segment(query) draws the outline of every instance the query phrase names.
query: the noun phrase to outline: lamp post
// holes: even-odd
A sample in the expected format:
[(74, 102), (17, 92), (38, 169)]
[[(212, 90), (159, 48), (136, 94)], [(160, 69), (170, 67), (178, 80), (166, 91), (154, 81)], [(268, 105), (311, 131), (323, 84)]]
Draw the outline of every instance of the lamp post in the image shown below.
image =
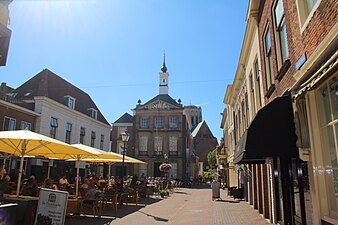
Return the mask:
[(128, 142), (130, 135), (129, 137), (129, 132), (128, 134), (126, 130), (125, 132), (124, 132), (120, 134), (121, 136), (121, 137), (123, 144), (123, 153), (122, 168), (122, 179), (123, 179), (125, 171), (124, 168), (124, 163), (126, 151), (126, 143)]
[[(167, 163), (168, 163), (168, 155), (166, 154), (162, 155), (164, 156), (164, 162)], [(165, 178), (167, 178), (167, 171), (164, 172)]]

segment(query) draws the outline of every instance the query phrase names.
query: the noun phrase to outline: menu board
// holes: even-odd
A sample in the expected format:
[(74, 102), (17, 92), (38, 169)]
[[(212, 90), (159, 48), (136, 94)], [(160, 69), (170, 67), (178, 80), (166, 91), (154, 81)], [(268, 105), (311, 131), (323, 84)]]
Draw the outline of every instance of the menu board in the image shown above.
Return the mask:
[(64, 225), (65, 221), (65, 217), (66, 213), (68, 196), (68, 192), (55, 190), (47, 189), (42, 188), (40, 191), (38, 205), (34, 225)]

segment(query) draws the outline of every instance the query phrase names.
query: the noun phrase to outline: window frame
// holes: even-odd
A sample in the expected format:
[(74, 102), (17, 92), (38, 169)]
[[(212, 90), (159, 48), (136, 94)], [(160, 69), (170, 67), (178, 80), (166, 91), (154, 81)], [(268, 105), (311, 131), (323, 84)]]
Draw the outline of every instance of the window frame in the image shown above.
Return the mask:
[(149, 127), (149, 118), (145, 117), (141, 117), (140, 120), (140, 128), (144, 129), (148, 129)]
[(84, 141), (86, 133), (86, 128), (84, 127), (80, 127), (80, 140), (79, 140), (81, 144), (84, 144)]
[(316, 2), (310, 10), (306, 9), (306, 3), (303, 1), (309, 1), (307, 0), (296, 0), (296, 2), (298, 17), (299, 25), (301, 34), (303, 33), (310, 21), (316, 11), (322, 0), (316, 0)]
[(21, 121), (20, 125), (20, 129), (23, 130), (31, 130), (32, 127), (30, 122), (22, 121)]
[[(265, 77), (266, 91), (267, 95), (271, 94), (270, 92), (273, 87), (274, 87), (275, 79), (273, 64), (272, 54), (271, 37), (271, 33), (269, 28), (269, 24), (267, 24), (263, 37), (264, 48), (265, 70)], [(269, 44), (270, 46), (268, 50), (267, 46), (267, 41), (266, 43), (267, 37), (269, 40)]]
[(162, 116), (158, 116), (154, 118), (154, 125), (155, 129), (163, 129), (164, 127), (164, 121)]
[(255, 82), (254, 81), (256, 87), (257, 85), (256, 96), (257, 94), (255, 102), (257, 103), (257, 98), (259, 104), (257, 104), (257, 106), (262, 107), (262, 95), (261, 91), (260, 76), (260, 70), (258, 58), (256, 58), (254, 62), (254, 66)]
[(101, 134), (100, 141), (100, 149), (103, 150), (104, 142), (104, 134)]
[[(66, 98), (66, 104), (68, 108), (75, 109), (76, 99), (73, 97), (69, 95), (68, 95), (64, 97)], [(71, 103), (72, 101), (72, 105)]]
[[(285, 12), (284, 7), (283, 0), (276, 0), (273, 6), (272, 11), (274, 33), (275, 39), (275, 44), (277, 45), (276, 49), (277, 69), (279, 71), (281, 70), (283, 66), (289, 59), (289, 49), (287, 33), (285, 19)], [(279, 11), (276, 9), (280, 9)]]
[(50, 126), (50, 137), (55, 139), (56, 137), (57, 130), (58, 126), (58, 119), (54, 117), (51, 117)]
[(96, 120), (97, 120), (98, 112), (99, 111), (93, 108), (90, 108), (88, 109), (90, 113), (90, 117)]
[(93, 147), (95, 147), (96, 133), (95, 131), (91, 131), (91, 142), (90, 146)]
[(71, 123), (67, 122), (66, 127), (66, 133), (65, 142), (69, 144), (70, 144), (71, 140), (72, 125)]
[[(16, 119), (11, 117), (5, 116), (4, 117), (3, 126), (3, 130), (6, 131), (10, 131), (15, 130), (16, 126)], [(9, 127), (5, 128), (5, 124), (7, 124), (5, 122), (7, 118), (9, 122), (8, 121), (8, 126)], [(13, 129), (10, 128), (11, 124), (12, 124), (13, 128), (12, 126)], [(12, 122), (15, 124), (10, 123)]]
[(177, 129), (179, 126), (179, 121), (178, 116), (169, 116), (169, 128), (173, 129)]
[[(327, 212), (324, 213), (324, 216), (330, 218), (336, 218), (338, 215), (338, 205), (337, 201), (338, 197), (328, 197), (331, 196), (337, 196), (338, 191), (337, 190), (338, 186), (337, 183), (337, 164), (336, 160), (338, 155), (338, 143), (337, 139), (338, 129), (338, 119), (337, 114), (333, 113), (336, 111), (336, 101), (332, 97), (336, 95), (335, 93), (337, 89), (330, 86), (330, 82), (334, 81), (334, 79), (337, 83), (338, 77), (337, 73), (330, 78), (329, 78), (320, 85), (314, 92), (314, 96), (316, 103), (314, 107), (316, 111), (316, 117), (312, 120), (315, 121), (315, 129), (318, 129), (318, 136), (321, 141), (317, 147), (315, 142), (313, 148), (319, 147), (318, 151), (322, 154), (321, 155), (315, 164), (326, 165), (326, 166), (324, 171), (330, 170), (330, 172), (324, 172), (319, 176), (325, 174), (324, 178), (326, 185), (319, 188), (324, 192), (328, 192), (326, 194), (327, 197), (326, 202)], [(334, 161), (336, 165), (332, 165)], [(326, 91), (325, 93), (322, 91)]]

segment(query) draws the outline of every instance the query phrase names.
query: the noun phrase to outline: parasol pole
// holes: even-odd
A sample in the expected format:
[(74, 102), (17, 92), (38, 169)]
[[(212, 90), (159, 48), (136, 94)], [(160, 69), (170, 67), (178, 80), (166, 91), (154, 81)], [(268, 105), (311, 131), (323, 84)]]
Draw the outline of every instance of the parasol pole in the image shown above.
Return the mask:
[(79, 171), (80, 157), (81, 156), (77, 155), (77, 159), (76, 162), (77, 166), (77, 170), (76, 185), (76, 198), (78, 198), (78, 192), (79, 178)]
[(50, 178), (50, 164), (51, 160), (49, 158), (48, 163), (48, 165), (47, 178)]
[(8, 155), (6, 152), (3, 156), (3, 165), (1, 171), (1, 178), (2, 180), (5, 176), (5, 168), (6, 160), (8, 156)]
[(112, 163), (110, 162), (108, 162), (108, 180), (110, 180), (111, 174), (111, 167)]
[(21, 153), (21, 158), (19, 172), (18, 177), (18, 181), (16, 194), (17, 198), (19, 196), (21, 183), (22, 175), (24, 161), (24, 157), (26, 149), (27, 141), (25, 140), (23, 140), (21, 148), (22, 152)]

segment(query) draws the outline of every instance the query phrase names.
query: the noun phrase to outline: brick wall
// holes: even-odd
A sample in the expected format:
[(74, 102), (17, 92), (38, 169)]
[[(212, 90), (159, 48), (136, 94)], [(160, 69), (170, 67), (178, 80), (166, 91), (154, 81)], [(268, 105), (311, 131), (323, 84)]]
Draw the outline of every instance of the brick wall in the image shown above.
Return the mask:
[[(338, 1), (334, 0), (322, 0), (303, 32), (301, 32), (301, 27), (299, 22), (298, 11), (296, 1), (298, 0), (283, 0), (288, 43), (289, 57), (291, 64), (283, 77), (280, 81), (275, 80), (275, 91), (271, 94), (272, 95), (264, 98), (266, 103), (270, 101), (276, 97), (280, 96), (296, 82), (293, 76), (296, 72), (295, 65), (301, 56), (305, 53), (308, 59), (310, 58), (315, 49), (323, 40), (337, 22)], [(263, 85), (264, 95), (267, 91), (265, 82), (266, 76), (265, 68), (264, 45), (264, 33), (267, 25), (268, 26), (271, 34), (271, 43), (273, 63), (273, 69), (275, 77), (277, 76), (277, 64), (275, 39), (273, 23), (273, 5), (275, 1), (271, 0), (266, 0), (263, 4), (260, 14), (261, 16), (258, 22), (259, 30), (260, 48), (262, 71)]]
[(23, 121), (31, 123), (31, 130), (34, 131), (35, 121), (35, 116), (30, 115), (17, 110), (13, 109), (1, 104), (0, 107), (0, 130), (3, 130), (3, 125), (5, 116), (8, 117), (12, 118), (16, 120), (15, 129), (18, 130), (20, 129), (20, 125), (22, 121)]

